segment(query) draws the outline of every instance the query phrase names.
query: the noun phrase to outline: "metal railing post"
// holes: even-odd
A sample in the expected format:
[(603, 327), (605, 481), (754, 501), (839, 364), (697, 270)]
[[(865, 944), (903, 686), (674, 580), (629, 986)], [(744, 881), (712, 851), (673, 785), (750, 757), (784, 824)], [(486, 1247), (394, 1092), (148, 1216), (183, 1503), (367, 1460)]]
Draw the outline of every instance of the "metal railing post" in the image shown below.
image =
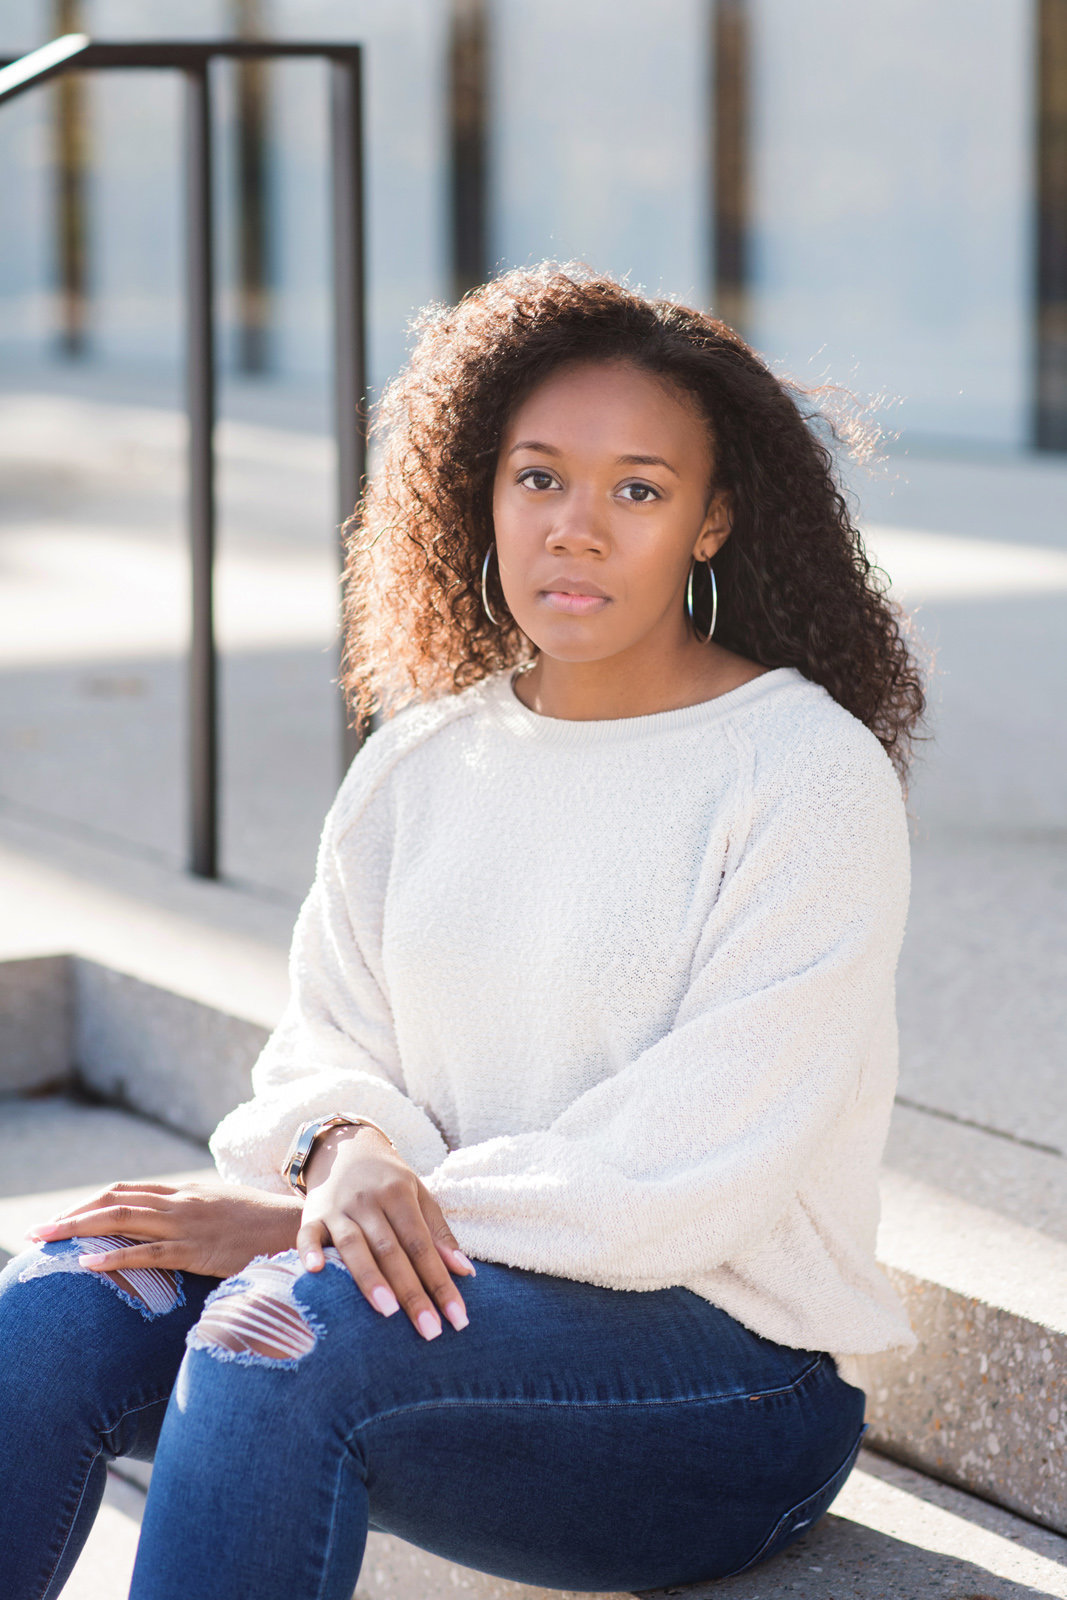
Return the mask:
[[(337, 504), (339, 524), (352, 514), (361, 493), (366, 466), (367, 421), (365, 396), (364, 221), (362, 127), (361, 59), (331, 62), (331, 125), (335, 402), (337, 450)], [(346, 699), (342, 696), (342, 770), (346, 771), (360, 745), (354, 729), (350, 727)], [(343, 567), (344, 545), (340, 539), (339, 557)]]
[[(187, 690), (189, 770), (189, 871), (202, 877), (217, 877), (219, 854), (217, 657), (214, 634), (213, 579), (216, 517), (214, 476), (215, 370), (213, 302), (213, 250), (209, 68), (214, 58), (239, 61), (325, 58), (331, 65), (331, 108), (335, 406), (338, 522), (348, 519), (359, 500), (367, 463), (363, 152), (360, 47), (349, 43), (247, 39), (95, 42), (83, 34), (64, 36), (19, 59), (0, 58), (0, 103), (73, 69), (167, 68), (182, 72), (185, 84), (186, 374), (188, 425), (188, 515), (191, 580), (191, 624)], [(359, 746), (343, 695), (342, 761), (345, 772)]]
[(191, 643), (188, 674), (189, 799), (191, 831), (190, 870), (201, 877), (216, 878), (218, 862), (218, 782), (217, 671), (214, 632), (213, 576), (215, 537), (214, 455), (215, 383), (212, 251), (211, 136), (207, 63), (185, 69), (186, 255), (186, 313), (190, 563), (191, 573)]

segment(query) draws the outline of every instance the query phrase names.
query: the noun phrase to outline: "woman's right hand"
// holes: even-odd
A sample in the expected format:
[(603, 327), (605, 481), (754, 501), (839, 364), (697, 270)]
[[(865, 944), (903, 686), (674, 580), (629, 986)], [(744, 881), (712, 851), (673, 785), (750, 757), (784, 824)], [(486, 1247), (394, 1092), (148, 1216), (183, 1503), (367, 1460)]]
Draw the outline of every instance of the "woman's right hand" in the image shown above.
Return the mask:
[(322, 1270), (324, 1246), (332, 1242), (368, 1302), (387, 1317), (402, 1307), (421, 1336), (431, 1340), (443, 1331), (436, 1304), (457, 1330), (468, 1325), (467, 1312), (446, 1265), (471, 1276), (476, 1270), (459, 1249), (440, 1208), (418, 1175), (406, 1164), (379, 1130), (367, 1125), (342, 1126), (330, 1130), (317, 1141), (305, 1169), (307, 1195), (295, 1244), (308, 1271)]

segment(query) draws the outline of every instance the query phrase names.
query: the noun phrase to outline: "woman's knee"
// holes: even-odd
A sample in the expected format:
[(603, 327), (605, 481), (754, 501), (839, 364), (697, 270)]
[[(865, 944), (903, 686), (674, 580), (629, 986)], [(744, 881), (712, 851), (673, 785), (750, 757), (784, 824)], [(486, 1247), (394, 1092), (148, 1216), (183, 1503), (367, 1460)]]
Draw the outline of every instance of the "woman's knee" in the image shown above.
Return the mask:
[(295, 1368), (316, 1349), (330, 1315), (351, 1315), (352, 1280), (337, 1250), (326, 1250), (326, 1265), (319, 1274), (307, 1272), (296, 1249), (255, 1259), (248, 1267), (224, 1281), (209, 1297), (199, 1319), (186, 1340), (190, 1350), (200, 1350), (219, 1360), (247, 1366)]
[[(31, 1248), (13, 1259), (0, 1275), (0, 1344), (3, 1348), (2, 1386), (7, 1399), (22, 1397), (17, 1403), (62, 1410), (90, 1395), (108, 1395), (137, 1388), (144, 1377), (155, 1390), (164, 1384), (158, 1374), (177, 1371), (188, 1317), (195, 1315), (195, 1305), (184, 1308), (185, 1286), (178, 1275), (156, 1275), (147, 1281), (132, 1273), (110, 1276), (81, 1267), (77, 1257), (86, 1251), (86, 1240), (74, 1239)], [(105, 1249), (103, 1240), (94, 1240), (91, 1249)]]
[(91, 1270), (81, 1264), (81, 1256), (93, 1254), (105, 1255), (138, 1242), (122, 1236), (85, 1236), (46, 1244), (27, 1251), (11, 1263), (4, 1273), (20, 1285), (58, 1274), (96, 1279), (147, 1320), (163, 1315), (185, 1304), (185, 1292), (181, 1273), (175, 1270), (150, 1268), (130, 1268), (111, 1272), (101, 1269)]
[(330, 1247), (322, 1270), (308, 1273), (295, 1249), (258, 1259), (217, 1287), (186, 1337), (186, 1357), (178, 1374), (172, 1434), (181, 1430), (199, 1446), (211, 1439), (258, 1438), (291, 1424), (291, 1406), (299, 1399), (303, 1428), (319, 1435), (356, 1441), (362, 1427), (386, 1414), (450, 1394), (457, 1381), (466, 1389), (470, 1363), (455, 1363), (466, 1334), (446, 1327), (442, 1339), (426, 1342), (404, 1315), (384, 1316), (366, 1301), (339, 1253)]

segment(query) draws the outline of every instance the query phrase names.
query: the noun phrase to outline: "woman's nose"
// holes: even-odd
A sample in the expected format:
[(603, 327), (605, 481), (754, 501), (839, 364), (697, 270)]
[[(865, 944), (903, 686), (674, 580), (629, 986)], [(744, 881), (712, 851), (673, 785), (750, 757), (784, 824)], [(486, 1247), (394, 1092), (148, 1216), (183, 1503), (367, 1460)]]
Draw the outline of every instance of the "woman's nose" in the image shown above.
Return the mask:
[(564, 553), (602, 551), (606, 548), (609, 536), (606, 516), (593, 495), (577, 493), (566, 497), (566, 502), (557, 507), (546, 541), (548, 549)]

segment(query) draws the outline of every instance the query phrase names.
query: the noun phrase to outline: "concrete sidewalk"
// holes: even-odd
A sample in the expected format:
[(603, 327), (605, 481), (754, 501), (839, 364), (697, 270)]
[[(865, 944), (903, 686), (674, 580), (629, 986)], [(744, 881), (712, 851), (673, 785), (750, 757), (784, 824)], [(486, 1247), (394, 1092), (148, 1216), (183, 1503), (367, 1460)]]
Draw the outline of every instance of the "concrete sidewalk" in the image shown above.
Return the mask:
[[(686, 1600), (916, 1600), (1067, 1600), (1067, 1540), (865, 1451), (832, 1510), (814, 1530), (778, 1558), (746, 1576), (687, 1591)], [(64, 1592), (62, 1600), (123, 1600), (132, 1573), (144, 1496), (136, 1486), (112, 1472), (104, 1505), (86, 1548)], [(540, 1591), (500, 1580), (471, 1577), (463, 1588), (429, 1586), (446, 1563), (407, 1548), (399, 1560), (395, 1542), (371, 1533), (355, 1600), (431, 1600), (431, 1596), (460, 1592), (472, 1600), (577, 1600), (561, 1591)], [(422, 1570), (422, 1588), (416, 1589), (404, 1567), (417, 1563)], [(601, 1600), (630, 1600), (605, 1594)]]

